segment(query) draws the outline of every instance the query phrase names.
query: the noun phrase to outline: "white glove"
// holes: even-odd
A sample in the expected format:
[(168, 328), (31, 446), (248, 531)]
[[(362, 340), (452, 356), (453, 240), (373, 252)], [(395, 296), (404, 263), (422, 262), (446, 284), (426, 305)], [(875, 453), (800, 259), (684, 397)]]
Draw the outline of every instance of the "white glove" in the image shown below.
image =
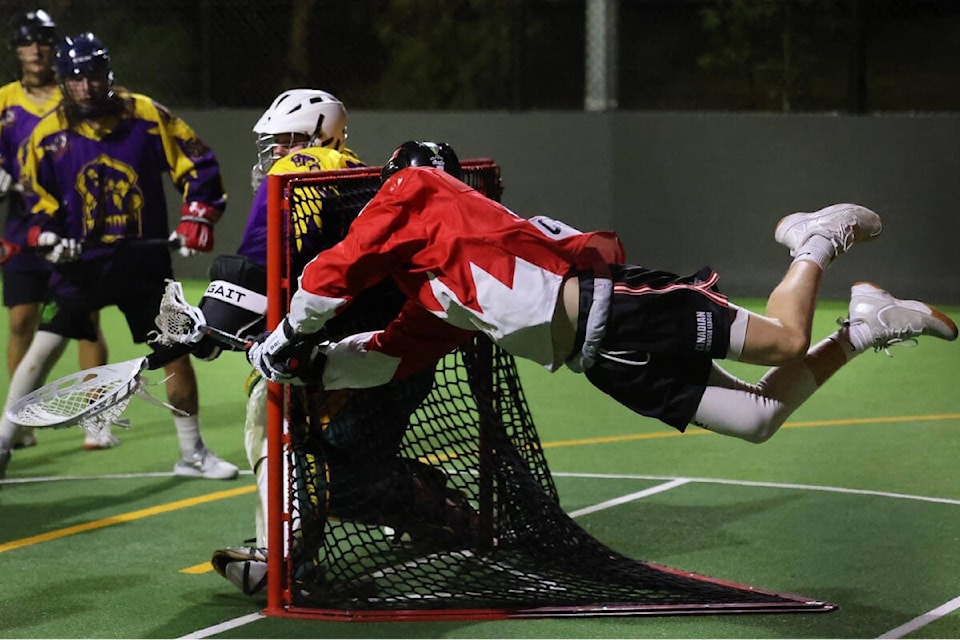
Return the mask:
[(295, 333), (286, 318), (272, 332), (258, 339), (247, 351), (247, 359), (255, 369), (266, 379), (272, 382), (297, 384), (302, 383), (288, 365), (290, 354), (288, 348), (295, 337)]
[(180, 236), (175, 229), (169, 236), (168, 241), (176, 247), (179, 254), (184, 257), (191, 257), (196, 255), (199, 253), (197, 250), (186, 247), (181, 236)]
[(41, 233), (38, 238), (37, 243), (37, 247), (52, 247), (49, 251), (45, 253), (45, 258), (52, 263), (57, 264), (62, 264), (72, 262), (77, 260), (82, 252), (82, 247), (80, 241), (74, 238), (61, 238), (57, 233), (47, 231)]
[(15, 185), (12, 175), (0, 166), (0, 198), (4, 198)]

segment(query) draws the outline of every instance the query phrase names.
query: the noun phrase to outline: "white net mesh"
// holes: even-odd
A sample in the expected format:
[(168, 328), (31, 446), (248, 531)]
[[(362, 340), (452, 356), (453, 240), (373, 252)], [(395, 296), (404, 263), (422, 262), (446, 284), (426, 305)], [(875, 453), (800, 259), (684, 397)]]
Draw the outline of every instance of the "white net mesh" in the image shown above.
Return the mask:
[(201, 311), (186, 302), (181, 283), (173, 280), (168, 280), (155, 322), (157, 330), (152, 337), (152, 342), (165, 346), (176, 344), (196, 344), (203, 336), (201, 329), (206, 322)]
[(145, 365), (145, 358), (121, 362), (78, 372), (60, 379), (28, 394), (16, 402), (7, 412), (8, 418), (16, 424), (23, 426), (58, 428), (77, 425), (93, 433), (97, 433), (115, 420), (124, 410), (133, 394), (142, 388), (140, 374)]

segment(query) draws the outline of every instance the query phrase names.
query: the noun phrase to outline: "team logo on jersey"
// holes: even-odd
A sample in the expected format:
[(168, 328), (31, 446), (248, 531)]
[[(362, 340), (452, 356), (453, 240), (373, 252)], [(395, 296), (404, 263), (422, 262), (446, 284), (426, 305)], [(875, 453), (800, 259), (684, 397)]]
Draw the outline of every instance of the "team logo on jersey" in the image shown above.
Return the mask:
[(3, 126), (9, 126), (13, 125), (16, 121), (17, 117), (14, 109), (8, 109), (3, 112), (2, 118), (0, 120)]
[[(61, 132), (51, 138), (43, 144), (44, 150), (52, 155), (54, 159), (58, 159), (64, 154), (65, 154), (68, 147), (68, 137), (65, 132)], [(26, 145), (22, 145), (21, 149), (22, 153), (26, 149)]]
[(695, 321), (696, 327), (696, 338), (695, 350), (701, 352), (705, 352), (709, 353), (712, 349), (713, 337), (713, 317), (711, 313), (706, 311), (696, 311)]
[(142, 235), (142, 222), (141, 218), (144, 201), (143, 193), (138, 184), (137, 175), (132, 167), (114, 158), (102, 154), (83, 166), (77, 177), (75, 188), (81, 196), (83, 204), (83, 222), (85, 235), (93, 231), (108, 242), (111, 238)]

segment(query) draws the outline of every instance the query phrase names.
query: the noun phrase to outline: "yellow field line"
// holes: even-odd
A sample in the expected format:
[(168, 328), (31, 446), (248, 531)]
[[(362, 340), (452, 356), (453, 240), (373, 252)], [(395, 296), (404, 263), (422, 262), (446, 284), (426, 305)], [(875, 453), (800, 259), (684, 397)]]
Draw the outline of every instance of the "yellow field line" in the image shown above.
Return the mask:
[(0, 553), (31, 545), (63, 538), (71, 535), (128, 522), (201, 504), (250, 493), (256, 490), (256, 486), (246, 486), (177, 501), (73, 526), (22, 539), (0, 544)]
[[(933, 415), (862, 418), (792, 422), (785, 423), (780, 429), (822, 426), (838, 426), (858, 424), (933, 421), (960, 419), (960, 414), (939, 414)], [(591, 438), (550, 442), (546, 442), (541, 445), (544, 449), (586, 445), (587, 444), (602, 444), (629, 441), (710, 434), (707, 430), (697, 429), (682, 433), (676, 430)]]
[[(197, 505), (247, 494), (256, 491), (256, 485), (251, 485), (173, 502), (73, 526), (22, 539), (0, 544), (0, 553), (89, 531), (132, 521)], [(960, 414), (940, 414), (932, 415), (862, 418), (792, 422), (785, 423), (782, 428), (793, 428), (823, 426), (837, 426), (857, 424), (934, 421), (960, 419)], [(673, 430), (637, 434), (548, 442), (542, 443), (544, 449), (594, 444), (598, 444), (705, 434), (711, 432), (703, 430), (688, 431), (685, 435)], [(208, 571), (206, 563), (180, 570), (186, 573), (201, 573)]]

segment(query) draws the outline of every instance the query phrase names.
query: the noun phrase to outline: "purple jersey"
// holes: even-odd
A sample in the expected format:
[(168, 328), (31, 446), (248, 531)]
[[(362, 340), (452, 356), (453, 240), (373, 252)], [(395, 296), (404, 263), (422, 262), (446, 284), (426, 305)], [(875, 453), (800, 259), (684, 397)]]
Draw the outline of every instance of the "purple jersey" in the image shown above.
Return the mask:
[[(26, 203), (36, 225), (65, 237), (72, 237), (92, 243), (110, 243), (125, 239), (166, 239), (170, 233), (164, 193), (163, 174), (169, 174), (180, 191), (184, 203), (197, 201), (224, 210), (226, 199), (219, 164), (211, 149), (199, 139), (186, 123), (146, 96), (122, 93), (125, 109), (123, 115), (100, 118), (95, 125), (86, 120), (71, 128), (59, 108), (41, 120), (20, 152)], [(110, 249), (85, 250), (80, 260), (92, 260), (110, 253)]]
[[(24, 89), (19, 80), (0, 87), (0, 166), (12, 176), (15, 181), (19, 181), (21, 170), (17, 157), (20, 145), (27, 139), (41, 118), (56, 107), (61, 95), (59, 91), (53, 91), (44, 103), (36, 103)], [(30, 225), (30, 216), (26, 213), (22, 197), (12, 191), (8, 196), (7, 214), (3, 232), (3, 237), (10, 242), (21, 245), (25, 244), (27, 231)], [(32, 253), (21, 253), (4, 265), (4, 269), (12, 271), (44, 271), (50, 269), (50, 264), (40, 256)]]

